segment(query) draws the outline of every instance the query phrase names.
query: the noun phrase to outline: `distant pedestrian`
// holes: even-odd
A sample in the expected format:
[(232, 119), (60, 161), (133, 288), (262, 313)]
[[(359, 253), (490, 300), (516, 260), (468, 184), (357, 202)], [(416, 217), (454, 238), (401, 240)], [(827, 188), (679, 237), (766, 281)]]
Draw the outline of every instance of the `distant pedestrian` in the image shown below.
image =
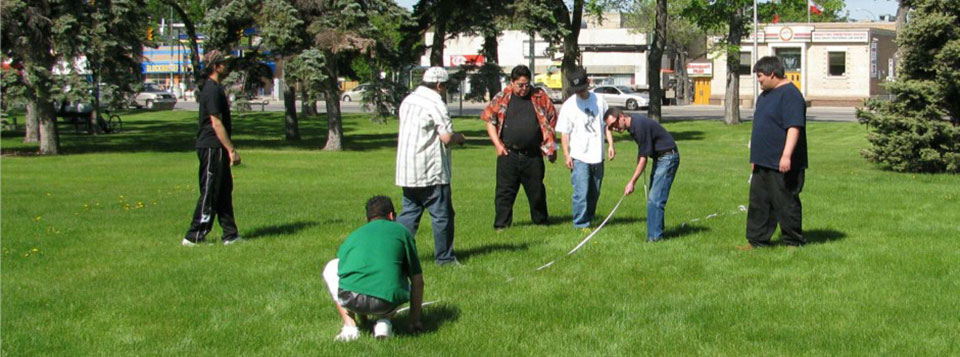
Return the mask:
[(615, 159), (615, 152), (612, 134), (605, 126), (603, 115), (609, 108), (605, 100), (588, 90), (588, 78), (585, 70), (579, 69), (565, 76), (572, 91), (576, 93), (565, 101), (560, 111), (556, 131), (560, 133), (566, 166), (571, 170), (571, 180), (574, 192), (572, 198), (573, 222), (574, 228), (588, 228), (595, 214), (597, 202), (599, 198), (604, 172), (604, 144), (606, 140), (609, 160)]
[(230, 165), (239, 165), (242, 159), (231, 141), (232, 123), (229, 104), (221, 82), (229, 73), (229, 59), (215, 49), (204, 54), (207, 77), (200, 92), (199, 127), (196, 144), (199, 161), (199, 176), (200, 194), (190, 227), (181, 244), (185, 246), (192, 246), (203, 241), (212, 228), (214, 218), (217, 218), (223, 231), (221, 241), (225, 244), (230, 244), (239, 240), (238, 230), (235, 222), (232, 197), (233, 181)]
[(531, 219), (534, 224), (544, 225), (549, 223), (546, 195), (546, 190), (543, 183), (545, 171), (543, 156), (547, 156), (551, 163), (556, 160), (555, 135), (554, 129), (557, 121), (557, 113), (548, 95), (542, 89), (531, 86), (531, 70), (521, 64), (511, 70), (510, 84), (494, 97), (484, 110), (481, 117), (486, 123), (487, 132), (496, 150), (497, 160), (494, 229), (504, 229), (512, 224), (514, 202), (521, 183), (529, 202)]
[(410, 302), (409, 327), (413, 332), (423, 329), (420, 319), (424, 286), (421, 267), (413, 236), (407, 228), (394, 222), (396, 214), (391, 200), (384, 196), (375, 196), (368, 200), (366, 207), (367, 223), (350, 234), (338, 249), (337, 258), (329, 262), (323, 270), (323, 278), (334, 301), (343, 323), (342, 331), (334, 338), (339, 341), (351, 341), (359, 338), (358, 319), (365, 319), (366, 315), (372, 315), (378, 319), (373, 329), (374, 337), (382, 339), (392, 336), (391, 316), (403, 303)]
[(649, 184), (650, 190), (647, 198), (647, 239), (652, 242), (659, 240), (663, 237), (665, 209), (667, 201), (680, 161), (680, 157), (675, 140), (665, 128), (658, 123), (643, 115), (632, 116), (624, 113), (618, 108), (611, 108), (604, 116), (609, 129), (620, 132), (627, 130), (638, 146), (637, 165), (633, 174), (624, 189), (624, 195), (630, 195), (635, 189), (635, 185), (645, 169), (649, 156), (651, 163), (651, 176)]
[(749, 245), (741, 248), (746, 249), (769, 246), (771, 237), (779, 224), (783, 240), (789, 246), (800, 246), (806, 243), (802, 230), (802, 207), (799, 195), (804, 185), (806, 169), (808, 165), (805, 129), (806, 121), (806, 107), (803, 95), (791, 81), (785, 78), (784, 66), (777, 57), (769, 56), (758, 60), (754, 68), (754, 72), (763, 91), (758, 98), (754, 116), (751, 140), (750, 162), (752, 167), (746, 235)]
[(454, 132), (447, 106), (442, 97), (450, 85), (449, 74), (441, 67), (431, 67), (424, 73), (421, 85), (403, 100), (399, 109), (399, 127), (395, 183), (403, 189), (403, 209), (396, 221), (406, 226), (415, 237), (424, 209), (430, 212), (435, 243), (435, 260), (438, 265), (459, 264), (453, 252), (455, 215), (450, 187), (451, 175), (451, 144), (464, 144), (465, 138), (462, 134)]

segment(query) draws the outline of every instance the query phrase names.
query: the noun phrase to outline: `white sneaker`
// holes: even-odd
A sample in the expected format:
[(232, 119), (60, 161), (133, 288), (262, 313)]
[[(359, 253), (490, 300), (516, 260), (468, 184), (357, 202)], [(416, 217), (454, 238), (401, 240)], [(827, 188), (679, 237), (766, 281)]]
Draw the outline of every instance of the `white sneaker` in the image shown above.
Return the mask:
[(357, 340), (359, 337), (359, 331), (357, 326), (343, 326), (340, 333), (335, 337), (335, 341), (346, 342)]
[(182, 246), (190, 247), (195, 246), (198, 244), (193, 242), (192, 242), (189, 240), (185, 238), (184, 238), (181, 243)]
[(241, 242), (242, 240), (243, 239), (239, 236), (238, 236), (233, 239), (229, 240), (223, 240), (223, 245), (230, 245)]
[(389, 319), (380, 319), (375, 323), (373, 330), (375, 338), (380, 339), (386, 339), (391, 337), (392, 333), (392, 327), (391, 323)]

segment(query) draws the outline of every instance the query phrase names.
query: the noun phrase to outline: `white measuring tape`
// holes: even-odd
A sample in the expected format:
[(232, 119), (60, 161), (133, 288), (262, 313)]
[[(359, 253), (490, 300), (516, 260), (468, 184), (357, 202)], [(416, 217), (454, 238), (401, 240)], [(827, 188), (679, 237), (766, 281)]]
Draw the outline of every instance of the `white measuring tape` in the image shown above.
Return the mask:
[[(410, 306), (406, 306), (395, 311), (395, 313), (399, 313), (404, 312), (410, 309)], [(425, 302), (421, 304), (422, 308), (424, 306), (427, 306), (438, 302), (441, 300), (434, 300), (436, 301)]]
[[(616, 211), (626, 196), (627, 195), (623, 195), (618, 201), (614, 207), (608, 215), (600, 225), (594, 230), (583, 240), (579, 244), (566, 254), (566, 256), (572, 255), (583, 246), (602, 229), (605, 225), (610, 219)], [(554, 260), (536, 269), (538, 271), (546, 268), (554, 264), (556, 260)]]

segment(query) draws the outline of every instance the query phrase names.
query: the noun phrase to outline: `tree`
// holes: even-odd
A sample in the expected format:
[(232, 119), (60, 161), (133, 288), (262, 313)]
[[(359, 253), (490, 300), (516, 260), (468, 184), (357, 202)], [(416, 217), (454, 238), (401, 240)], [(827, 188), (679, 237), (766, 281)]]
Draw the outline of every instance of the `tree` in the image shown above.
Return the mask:
[(869, 133), (867, 138), (871, 145), (861, 153), (867, 160), (896, 171), (905, 172), (960, 172), (960, 100), (960, 39), (960, 6), (955, 1), (917, 0), (902, 0), (901, 5), (912, 9), (907, 17), (906, 24), (897, 36), (901, 59), (898, 68), (898, 80), (884, 84), (894, 97), (890, 102), (877, 99), (867, 101), (865, 108), (858, 109), (857, 114), (861, 123), (867, 126)]
[(650, 49), (648, 56), (648, 80), (650, 92), (649, 97), (648, 115), (652, 119), (658, 122), (661, 120), (661, 110), (663, 94), (663, 89), (661, 85), (661, 67), (664, 50), (666, 46), (667, 14), (667, 0), (656, 0), (656, 24), (654, 28)]
[(746, 16), (747, 10), (752, 9), (752, 0), (734, 0), (724, 1), (702, 0), (691, 0), (687, 7), (683, 11), (683, 16), (692, 18), (697, 25), (708, 32), (720, 33), (725, 30), (726, 34), (715, 46), (726, 54), (727, 72), (727, 83), (725, 92), (724, 115), (725, 123), (730, 125), (740, 123), (739, 96), (739, 75), (738, 71), (740, 46), (742, 39), (747, 33), (747, 26), (751, 19)]
[[(808, 0), (782, 0), (774, 2), (762, 2), (758, 4), (758, 15), (759, 21), (767, 23), (772, 22), (776, 15), (778, 18), (778, 22), (786, 22), (805, 23), (808, 19)], [(821, 14), (811, 14), (809, 18), (811, 22), (841, 22), (846, 21), (846, 17), (841, 15), (841, 11), (845, 6), (844, 0), (816, 0), (816, 3), (822, 7), (823, 9)]]
[[(691, 55), (690, 50), (691, 46), (703, 37), (703, 31), (688, 18), (682, 16), (682, 12), (686, 7), (690, 0), (668, 1), (666, 29), (665, 44), (665, 53), (670, 59), (677, 74), (675, 89), (678, 100), (684, 100), (688, 94), (688, 80), (686, 70), (687, 59), (697, 57), (695, 54)], [(656, 26), (656, 20), (657, 9), (656, 2), (651, 0), (636, 1), (624, 15), (627, 25), (641, 32), (652, 33)]]
[[(145, 4), (138, 0), (120, 0), (106, 3), (78, 1), (44, 2), (14, 0), (2, 2), (2, 36), (5, 47), (4, 54), (24, 67), (21, 79), (28, 115), (27, 122), (36, 122), (40, 146), (39, 153), (44, 155), (59, 154), (61, 150), (56, 124), (56, 110), (54, 103), (61, 100), (91, 99), (90, 89), (91, 85), (84, 75), (84, 71), (92, 69), (83, 65), (82, 57), (87, 54), (95, 57), (93, 65), (129, 65), (129, 57), (137, 54), (141, 47), (140, 38), (132, 34), (144, 34), (145, 26), (143, 21), (146, 17), (139, 11)], [(125, 76), (129, 68), (99, 69), (101, 74)], [(54, 72), (59, 65), (60, 71)]]

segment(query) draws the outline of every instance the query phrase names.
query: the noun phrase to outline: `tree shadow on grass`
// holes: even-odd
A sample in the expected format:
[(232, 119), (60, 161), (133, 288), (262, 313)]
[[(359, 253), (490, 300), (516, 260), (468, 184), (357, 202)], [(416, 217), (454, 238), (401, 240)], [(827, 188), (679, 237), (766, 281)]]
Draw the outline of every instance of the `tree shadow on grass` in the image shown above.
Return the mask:
[(529, 246), (529, 243), (522, 243), (518, 244), (490, 244), (478, 247), (471, 248), (463, 250), (457, 250), (456, 253), (457, 259), (462, 262), (466, 262), (475, 256), (480, 256), (496, 252), (505, 251), (511, 252), (528, 250)]
[[(432, 305), (424, 306), (421, 316), (421, 321), (423, 325), (423, 329), (419, 334), (430, 334), (436, 332), (445, 324), (458, 320), (461, 314), (460, 309), (454, 306), (441, 301)], [(403, 316), (403, 327), (394, 329), (398, 336), (413, 337), (418, 334), (408, 330), (406, 324), (406, 316)]]
[(804, 238), (807, 240), (808, 244), (819, 244), (828, 243), (844, 239), (847, 235), (843, 232), (838, 231), (830, 229), (812, 229), (804, 232)]
[(248, 233), (242, 236), (246, 239), (254, 239), (273, 236), (293, 234), (307, 228), (318, 225), (318, 222), (314, 221), (300, 221), (291, 223), (259, 227)]

